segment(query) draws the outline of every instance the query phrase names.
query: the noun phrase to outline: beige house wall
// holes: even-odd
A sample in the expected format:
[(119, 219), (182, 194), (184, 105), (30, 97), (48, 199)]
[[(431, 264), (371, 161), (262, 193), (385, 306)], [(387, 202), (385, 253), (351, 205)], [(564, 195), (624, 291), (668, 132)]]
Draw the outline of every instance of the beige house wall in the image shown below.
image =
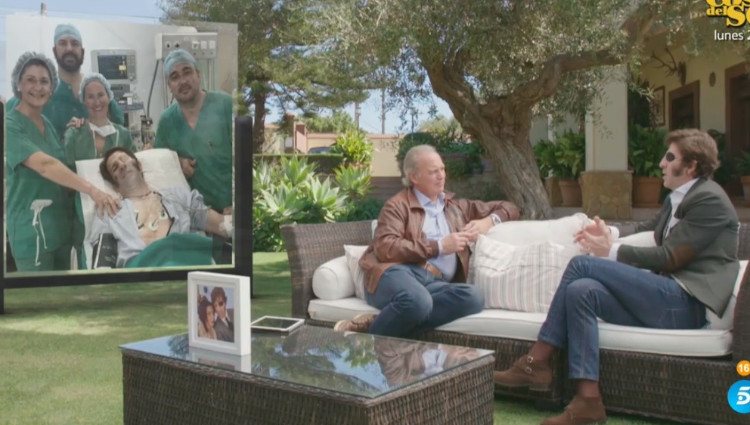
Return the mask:
[[(700, 128), (705, 130), (715, 129), (725, 133), (726, 129), (725, 116), (726, 112), (725, 95), (725, 70), (744, 61), (742, 56), (732, 51), (729, 46), (722, 48), (723, 43), (731, 42), (715, 42), (716, 49), (705, 53), (698, 57), (689, 56), (680, 48), (669, 48), (676, 63), (685, 62), (686, 75), (685, 83), (689, 84), (695, 81), (699, 81), (700, 90), (699, 99)], [(669, 127), (670, 118), (669, 97), (670, 92), (681, 87), (681, 83), (677, 74), (667, 75), (667, 69), (656, 60), (651, 60), (643, 65), (641, 72), (641, 80), (647, 81), (652, 88), (665, 87), (665, 128)], [(662, 49), (659, 55), (660, 60), (671, 64), (672, 60), (666, 50)], [(711, 72), (715, 74), (715, 81), (712, 87), (710, 83)]]

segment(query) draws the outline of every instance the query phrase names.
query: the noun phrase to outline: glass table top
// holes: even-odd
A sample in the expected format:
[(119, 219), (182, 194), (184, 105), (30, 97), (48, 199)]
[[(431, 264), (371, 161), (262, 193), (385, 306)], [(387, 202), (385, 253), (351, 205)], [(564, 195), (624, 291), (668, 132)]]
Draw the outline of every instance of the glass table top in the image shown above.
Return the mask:
[(251, 354), (242, 357), (188, 346), (188, 334), (169, 336), (122, 345), (120, 348), (213, 367), (231, 370), (277, 380), (363, 397), (377, 397), (471, 362), (479, 358), (492, 355), (493, 351), (403, 339), (383, 337), (368, 334), (335, 332), (328, 328), (304, 325), (288, 334), (252, 331)]

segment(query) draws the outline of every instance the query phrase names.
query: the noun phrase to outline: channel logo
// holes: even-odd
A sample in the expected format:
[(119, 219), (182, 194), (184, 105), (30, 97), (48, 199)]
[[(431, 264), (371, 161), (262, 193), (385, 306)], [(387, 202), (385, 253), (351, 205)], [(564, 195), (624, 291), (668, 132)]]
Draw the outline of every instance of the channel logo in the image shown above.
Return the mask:
[(741, 380), (734, 383), (729, 389), (727, 395), (727, 399), (728, 403), (732, 409), (741, 414), (746, 414), (750, 413), (750, 380)]

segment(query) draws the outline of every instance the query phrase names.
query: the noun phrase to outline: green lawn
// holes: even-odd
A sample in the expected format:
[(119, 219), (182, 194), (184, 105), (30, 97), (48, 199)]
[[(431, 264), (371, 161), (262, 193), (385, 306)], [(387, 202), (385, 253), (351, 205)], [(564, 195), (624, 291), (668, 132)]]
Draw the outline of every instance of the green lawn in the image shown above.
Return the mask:
[[(6, 316), (0, 316), (0, 424), (122, 424), (122, 400), (120, 344), (159, 336), (186, 332), (186, 286), (184, 282), (160, 282), (50, 288), (16, 289), (6, 291)], [(252, 301), (252, 316), (257, 317), (269, 314), (288, 315), (291, 309), (289, 275), (285, 254), (261, 253), (254, 256), (254, 287), (255, 297)], [(495, 404), (495, 424), (537, 424), (552, 412), (538, 412), (532, 404), (496, 398)], [(664, 424), (668, 422), (647, 421), (631, 417), (619, 416), (610, 418), (609, 424)]]

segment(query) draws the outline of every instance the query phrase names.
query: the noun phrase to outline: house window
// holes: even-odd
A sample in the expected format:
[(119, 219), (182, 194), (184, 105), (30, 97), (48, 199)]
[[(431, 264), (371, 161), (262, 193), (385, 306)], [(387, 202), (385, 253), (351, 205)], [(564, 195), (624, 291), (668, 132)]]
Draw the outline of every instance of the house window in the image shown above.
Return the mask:
[(669, 94), (669, 126), (670, 130), (685, 128), (700, 128), (700, 111), (699, 106), (700, 84), (698, 80), (671, 91)]

